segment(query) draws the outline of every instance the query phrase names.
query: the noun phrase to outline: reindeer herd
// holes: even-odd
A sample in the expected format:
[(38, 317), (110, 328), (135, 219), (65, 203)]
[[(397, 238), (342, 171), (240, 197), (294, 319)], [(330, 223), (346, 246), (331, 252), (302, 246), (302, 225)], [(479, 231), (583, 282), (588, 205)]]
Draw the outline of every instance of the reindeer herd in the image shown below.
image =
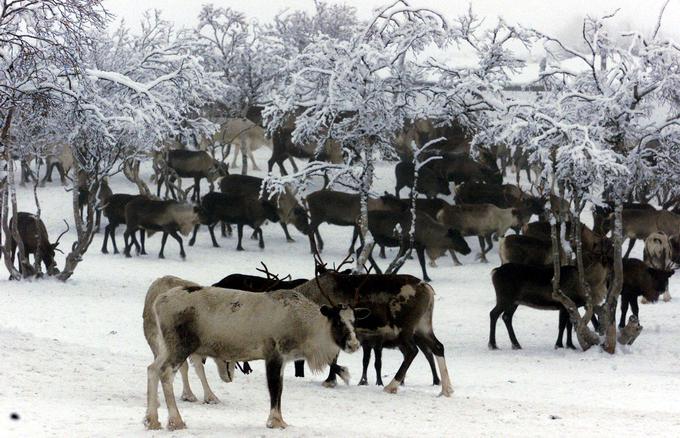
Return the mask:
[[(266, 277), (231, 274), (208, 287), (177, 277), (161, 277), (149, 287), (143, 310), (144, 333), (155, 359), (148, 369), (147, 428), (159, 429), (157, 389), (160, 381), (168, 409), (170, 430), (185, 427), (177, 407), (172, 384), (175, 371), (180, 369), (183, 385), (182, 400), (196, 401), (187, 377), (189, 360), (202, 383), (205, 403), (220, 402), (207, 383), (203, 362), (208, 357), (215, 359), (221, 380), (232, 381), (236, 366), (249, 373), (247, 361), (264, 359), (271, 403), (267, 427), (286, 427), (280, 411), (284, 364), (295, 360), (296, 377), (304, 377), (303, 359), (313, 371), (331, 366), (324, 386), (336, 386), (337, 376), (347, 383), (349, 371), (337, 362), (340, 350), (350, 353), (363, 348), (362, 386), (367, 384), (370, 359), (374, 355), (377, 385), (381, 385), (382, 348), (399, 348), (404, 360), (384, 391), (396, 393), (419, 350), (431, 367), (434, 385), (441, 385), (441, 395), (450, 396), (453, 391), (444, 356), (444, 347), (433, 332), (434, 293), (426, 264), (435, 267), (437, 258), (449, 253), (455, 266), (461, 265), (456, 253), (467, 255), (472, 251), (465, 237), (476, 236), (480, 247), (479, 260), (484, 261), (497, 240), (501, 265), (490, 274), (497, 301), (490, 313), (489, 348), (497, 350), (496, 321), (502, 317), (513, 348), (521, 348), (513, 326), (513, 316), (519, 305), (558, 312), (558, 337), (554, 348), (562, 348), (566, 328), (566, 346), (573, 349), (571, 320), (563, 304), (553, 297), (554, 256), (548, 213), (567, 201), (524, 192), (518, 184), (502, 184), (507, 165), (532, 176), (522, 155), (509, 156), (501, 147), (472, 159), (469, 154), (469, 142), (456, 133), (429, 126), (428, 136), (458, 138), (434, 153), (442, 157), (428, 162), (414, 179), (414, 164), (407, 154), (395, 167), (395, 192), (368, 198), (368, 228), (383, 259), (386, 247), (398, 248), (398, 257), (405, 257), (410, 249), (415, 250), (423, 279), (391, 272), (385, 275), (371, 251), (366, 259), (375, 273), (326, 268), (320, 257), (325, 245), (319, 230), (321, 223), (354, 228), (346, 260), (361, 253), (366, 243), (360, 231), (361, 195), (324, 187), (301, 198), (292, 185), (273, 193), (259, 177), (230, 173), (227, 165), (206, 150), (166, 149), (152, 157), (157, 196), (113, 193), (105, 178), (99, 186), (97, 212), (107, 218), (101, 252), (107, 254), (109, 239), (117, 255), (116, 228), (124, 224), (124, 256), (145, 255), (145, 237), (162, 232), (159, 258), (163, 258), (168, 235), (177, 241), (182, 259), (186, 257), (183, 236), (191, 236), (188, 246), (194, 246), (202, 224), (207, 227), (213, 247), (219, 247), (215, 227), (226, 237), (237, 227), (237, 250), (243, 251), (243, 226), (249, 226), (261, 249), (265, 248), (264, 230), (267, 222), (279, 223), (287, 240), (292, 241), (288, 224), (308, 237), (310, 250), (315, 256), (315, 278), (287, 280), (265, 271)], [(680, 262), (680, 212), (660, 210), (648, 204), (627, 203), (623, 209), (623, 235), (630, 239), (624, 262), (620, 326), (625, 324), (628, 308), (639, 318), (638, 295), (647, 301), (669, 300), (668, 283), (673, 265)], [(604, 300), (612, 267), (613, 247), (609, 234), (614, 210), (608, 205), (593, 208), (593, 229), (581, 225), (580, 240), (586, 281), (595, 305)], [(250, 151), (263, 144), (272, 148), (269, 171), (276, 163), (285, 174), (284, 160), (302, 156), (317, 159), (304, 147), (296, 149), (290, 136), (293, 129), (280, 128), (267, 140), (261, 127), (243, 119), (229, 120), (215, 136), (197, 143), (205, 146), (227, 141), (240, 148), (244, 168), (248, 159), (256, 166)], [(48, 271), (57, 269), (53, 258), (60, 237), (52, 244), (40, 218), (21, 211), (16, 218), (25, 253), (43, 261)], [(565, 218), (566, 234), (559, 249), (561, 290), (578, 306), (586, 305), (586, 294), (571, 258), (577, 247), (571, 219)], [(68, 160), (55, 152), (47, 169), (57, 168), (63, 180), (68, 172)], [(421, 127), (398, 137), (404, 143), (427, 140)], [(637, 239), (644, 241), (644, 260), (628, 258)], [(406, 186), (425, 196), (414, 200), (399, 197)], [(336, 145), (328, 144), (325, 159), (335, 160)], [(200, 185), (205, 178), (211, 186), (210, 192), (201, 196)], [(183, 191), (180, 179), (193, 178), (194, 185)], [(17, 244), (12, 237), (12, 264)]]

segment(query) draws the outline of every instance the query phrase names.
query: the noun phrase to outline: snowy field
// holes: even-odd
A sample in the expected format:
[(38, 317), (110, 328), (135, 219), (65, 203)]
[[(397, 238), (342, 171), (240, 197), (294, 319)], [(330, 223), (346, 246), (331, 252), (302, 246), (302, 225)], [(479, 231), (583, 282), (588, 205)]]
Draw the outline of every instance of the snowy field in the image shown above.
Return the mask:
[[(287, 367), (283, 395), (283, 414), (290, 427), (283, 431), (265, 429), (269, 400), (262, 361), (253, 364), (255, 372), (247, 376), (237, 373), (233, 384), (219, 381), (213, 362), (207, 363), (208, 379), (222, 404), (177, 402), (188, 429), (175, 432), (145, 430), (142, 422), (146, 405), (146, 368), (153, 358), (142, 333), (142, 307), (147, 288), (153, 280), (168, 273), (208, 285), (233, 272), (255, 274), (261, 260), (274, 272), (310, 278), (314, 268), (306, 237), (292, 230), (296, 243), (287, 243), (277, 224), (264, 228), (266, 249), (260, 251), (255, 241), (244, 240), (245, 252), (235, 252), (235, 238), (219, 240), (222, 248), (212, 249), (207, 231), (204, 227), (194, 248), (187, 247), (187, 261), (180, 260), (176, 243), (169, 238), (165, 261), (156, 257), (160, 244), (160, 235), (147, 239), (148, 256), (127, 259), (122, 255), (101, 255), (102, 234), (97, 235), (73, 278), (65, 284), (55, 281), (16, 282), (0, 281), (0, 342), (4, 359), (0, 362), (0, 436), (37, 437), (294, 436), (382, 436), (575, 436), (680, 436), (680, 280), (671, 278), (672, 302), (640, 306), (643, 333), (634, 345), (611, 357), (595, 348), (587, 352), (552, 349), (557, 335), (557, 313), (520, 307), (515, 316), (515, 330), (524, 350), (512, 351), (503, 322), (498, 323), (499, 351), (488, 351), (489, 312), (496, 302), (489, 272), (500, 263), (495, 247), (487, 265), (473, 260), (478, 248), (477, 238), (468, 239), (474, 253), (461, 259), (465, 266), (454, 267), (448, 257), (439, 260), (439, 268), (428, 268), (436, 296), (434, 330), (444, 345), (455, 392), (451, 399), (437, 397), (439, 389), (431, 386), (431, 374), (422, 354), (417, 356), (398, 395), (388, 395), (378, 386), (357, 387), (361, 371), (361, 353), (339, 357), (352, 371), (352, 384), (331, 389), (321, 387), (325, 374), (294, 379), (292, 365)], [(39, 190), (44, 220), (53, 239), (64, 228), (62, 218), (72, 218), (70, 197), (57, 182)], [(343, 260), (352, 229), (323, 225), (320, 230), (327, 244), (322, 258), (329, 263)], [(383, 379), (389, 380), (402, 361), (400, 352), (386, 349), (383, 359)], [(379, 166), (377, 187), (394, 191), (391, 166)], [(119, 176), (112, 179), (113, 192), (134, 192), (134, 186)], [(22, 188), (19, 208), (33, 212), (32, 191)], [(417, 260), (406, 264), (402, 272), (421, 276)], [(200, 400), (203, 394), (196, 375), (189, 371), (193, 389)], [(266, 166), (267, 151), (258, 151), (259, 163)], [(167, 412), (161, 397), (161, 422), (165, 424)], [(63, 238), (67, 248), (76, 233)], [(371, 364), (368, 382), (376, 380)], [(641, 258), (642, 247), (639, 243), (634, 254)], [(18, 413), (20, 420), (10, 420), (10, 413)], [(122, 226), (117, 234), (122, 247)], [(182, 391), (176, 378), (176, 395)]]

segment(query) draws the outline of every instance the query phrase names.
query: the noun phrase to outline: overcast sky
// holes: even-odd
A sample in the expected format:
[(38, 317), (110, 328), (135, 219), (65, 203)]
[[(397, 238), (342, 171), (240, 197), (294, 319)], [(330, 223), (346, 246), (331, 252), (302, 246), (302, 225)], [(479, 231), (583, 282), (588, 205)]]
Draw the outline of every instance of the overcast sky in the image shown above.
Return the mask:
[[(576, 26), (585, 14), (598, 15), (611, 12), (617, 8), (621, 9), (617, 21), (622, 27), (646, 30), (653, 28), (661, 6), (665, 0), (474, 0), (470, 2), (442, 0), (413, 0), (412, 5), (426, 5), (441, 12), (449, 18), (463, 12), (471, 2), (474, 11), (481, 16), (492, 17), (501, 16), (511, 23), (518, 23), (536, 28), (554, 35), (563, 36)], [(211, 3), (241, 11), (251, 18), (267, 21), (284, 9), (301, 9), (314, 10), (314, 0), (215, 0), (211, 1), (193, 0), (105, 0), (106, 7), (118, 17), (123, 17), (129, 25), (136, 25), (138, 18), (143, 10), (157, 8), (164, 11), (164, 17), (175, 22), (181, 26), (192, 26), (203, 3)], [(680, 0), (671, 0), (666, 12), (662, 27), (666, 34), (680, 41)], [(353, 5), (361, 18), (368, 18), (374, 8), (386, 4), (389, 0), (345, 0), (336, 2)]]

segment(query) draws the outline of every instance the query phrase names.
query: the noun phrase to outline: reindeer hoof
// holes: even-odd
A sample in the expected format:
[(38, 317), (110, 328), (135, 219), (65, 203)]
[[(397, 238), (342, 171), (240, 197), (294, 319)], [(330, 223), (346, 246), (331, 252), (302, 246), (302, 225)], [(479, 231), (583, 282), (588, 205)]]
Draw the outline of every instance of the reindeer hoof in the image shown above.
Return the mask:
[(220, 404), (221, 402), (218, 397), (213, 394), (209, 394), (204, 397), (204, 403), (207, 404)]
[(119, 251), (115, 249), (114, 250), (113, 254), (114, 253), (115, 254), (119, 254)]
[(497, 350), (499, 349), (495, 343), (491, 343), (491, 341), (488, 345), (489, 350)]
[(335, 388), (337, 385), (337, 381), (335, 380), (327, 380), (322, 383), (322, 385), (323, 387), (328, 388)]
[(164, 255), (163, 254), (159, 254), (158, 258), (161, 259), (165, 259)]
[(440, 386), (441, 384), (441, 382), (439, 378), (434, 378), (433, 381), (433, 386)]
[(183, 422), (181, 418), (173, 419), (172, 417), (168, 422), (168, 430), (176, 430), (185, 429), (187, 425)]
[(186, 392), (181, 395), (181, 400), (189, 402), (195, 402), (197, 401), (197, 397), (192, 393), (190, 392)]
[(296, 241), (292, 238), (288, 238), (286, 239), (288, 243), (293, 243)]
[(454, 391), (453, 391), (452, 387), (447, 385), (447, 386), (442, 388), (442, 390), (439, 395), (440, 397), (442, 396), (447, 397), (451, 397)]
[(162, 428), (160, 423), (157, 418), (155, 419), (151, 419), (153, 418), (146, 417), (144, 420), (144, 424), (147, 429), (150, 430), (158, 430)]
[(103, 254), (107, 254), (110, 252), (106, 249), (102, 249), (101, 251)]
[(564, 345), (562, 343), (558, 342), (557, 341), (554, 347), (554, 349), (560, 349), (564, 348)]
[(512, 347), (513, 350), (521, 350), (522, 348), (520, 344), (513, 344)]
[(244, 251), (244, 248), (242, 247), (237, 247), (236, 250), (239, 251)]
[(358, 386), (367, 386), (368, 384), (367, 379), (363, 378), (359, 381)]
[(376, 386), (384, 386), (383, 382), (379, 377), (376, 381)]
[(572, 344), (567, 344), (567, 348), (571, 349), (572, 350), (576, 350), (577, 348)]
[(384, 387), (383, 391), (392, 394), (396, 394), (398, 391), (399, 386), (399, 382), (398, 382), (394, 380), (391, 383)]
[(272, 418), (268, 419), (267, 424), (266, 424), (268, 428), (273, 428), (284, 429), (289, 425), (281, 418)]

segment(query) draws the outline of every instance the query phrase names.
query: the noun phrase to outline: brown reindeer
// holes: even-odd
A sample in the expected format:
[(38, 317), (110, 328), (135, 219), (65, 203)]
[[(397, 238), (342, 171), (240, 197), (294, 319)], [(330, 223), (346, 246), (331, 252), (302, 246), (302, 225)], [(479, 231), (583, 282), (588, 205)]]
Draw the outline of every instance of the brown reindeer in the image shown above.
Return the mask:
[[(214, 159), (206, 151), (195, 151), (179, 149), (167, 150), (166, 157), (166, 165), (168, 170), (180, 178), (194, 178), (194, 183), (192, 200), (197, 201), (200, 199), (200, 180), (206, 178), (210, 183), (222, 176), (228, 175), (228, 169), (227, 165)], [(157, 182), (157, 196), (160, 196), (161, 187), (164, 181), (173, 179), (174, 175), (169, 174), (164, 176), (165, 172), (161, 172)], [(173, 197), (177, 196), (172, 185), (168, 185)]]
[[(13, 217), (10, 221), (10, 229), (14, 227), (15, 218), (19, 217), (16, 223), (19, 235), (24, 247), (24, 253), (28, 262), (28, 255), (33, 254), (37, 264), (40, 262), (44, 263), (48, 275), (55, 275), (59, 273), (56, 265), (55, 256), (55, 252), (59, 244), (61, 237), (69, 231), (68, 223), (65, 221), (67, 228), (58, 237), (54, 243), (50, 243), (48, 233), (42, 220), (33, 214), (25, 212), (18, 212), (17, 216)], [(15, 257), (18, 244), (14, 238), (10, 235), (11, 255), (12, 264), (14, 264)], [(19, 270), (22, 274), (27, 274), (34, 275), (33, 268), (29, 265), (25, 266), (20, 259)]]

